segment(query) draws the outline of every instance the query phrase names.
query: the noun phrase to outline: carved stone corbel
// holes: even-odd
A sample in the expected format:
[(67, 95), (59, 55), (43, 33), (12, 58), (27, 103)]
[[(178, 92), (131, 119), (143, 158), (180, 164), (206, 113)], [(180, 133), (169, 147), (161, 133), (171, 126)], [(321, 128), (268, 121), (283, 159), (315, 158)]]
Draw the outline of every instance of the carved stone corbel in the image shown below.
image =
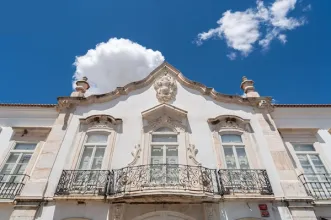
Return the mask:
[(113, 204), (112, 206), (112, 210), (111, 219), (109, 220), (122, 220), (123, 218), (125, 206), (125, 204)]
[(128, 165), (128, 166), (132, 166), (136, 165), (137, 162), (140, 157), (141, 151), (142, 151), (140, 145), (141, 144), (136, 144), (138, 145), (135, 145), (134, 149), (131, 153), (131, 154), (133, 157), (132, 163), (131, 161)]
[(198, 154), (198, 149), (195, 148), (195, 145), (191, 144), (190, 143), (187, 149), (188, 154), (188, 158), (192, 160), (194, 164), (199, 166), (202, 164), (198, 162), (196, 158), (197, 152)]

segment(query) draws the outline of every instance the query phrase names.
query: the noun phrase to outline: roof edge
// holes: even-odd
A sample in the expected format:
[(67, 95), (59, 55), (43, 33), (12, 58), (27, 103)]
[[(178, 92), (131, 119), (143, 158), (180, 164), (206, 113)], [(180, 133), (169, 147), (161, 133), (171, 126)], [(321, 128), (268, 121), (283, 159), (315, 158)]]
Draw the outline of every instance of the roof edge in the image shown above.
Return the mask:
[(296, 108), (331, 108), (331, 104), (273, 104), (273, 106), (277, 108), (281, 107), (286, 108), (293, 108), (291, 107)]
[(16, 103), (0, 103), (0, 107), (33, 107), (50, 108), (54, 108), (58, 105), (56, 104), (32, 104)]

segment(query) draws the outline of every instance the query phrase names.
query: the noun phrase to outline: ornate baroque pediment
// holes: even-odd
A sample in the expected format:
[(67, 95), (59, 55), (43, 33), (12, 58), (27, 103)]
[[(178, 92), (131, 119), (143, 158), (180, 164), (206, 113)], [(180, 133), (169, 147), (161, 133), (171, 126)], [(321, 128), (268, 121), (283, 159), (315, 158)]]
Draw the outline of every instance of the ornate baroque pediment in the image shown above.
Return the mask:
[(245, 131), (250, 132), (249, 121), (250, 120), (241, 119), (243, 118), (237, 116), (231, 115), (222, 115), (215, 118), (212, 118), (208, 119), (208, 122), (211, 126), (214, 131), (219, 131), (223, 129), (228, 129), (241, 130)]
[(186, 129), (187, 116), (187, 112), (174, 106), (167, 104), (161, 104), (159, 105), (154, 107), (143, 112), (142, 111), (142, 116), (145, 121), (145, 125), (144, 127), (145, 131), (152, 131), (158, 129), (156, 128), (167, 126), (177, 130), (178, 131), (185, 131)]
[(111, 129), (118, 130), (120, 124), (122, 124), (122, 120), (109, 115), (99, 114), (101, 115), (93, 115), (86, 118), (80, 119), (81, 127), (81, 129), (85, 130), (96, 129)]

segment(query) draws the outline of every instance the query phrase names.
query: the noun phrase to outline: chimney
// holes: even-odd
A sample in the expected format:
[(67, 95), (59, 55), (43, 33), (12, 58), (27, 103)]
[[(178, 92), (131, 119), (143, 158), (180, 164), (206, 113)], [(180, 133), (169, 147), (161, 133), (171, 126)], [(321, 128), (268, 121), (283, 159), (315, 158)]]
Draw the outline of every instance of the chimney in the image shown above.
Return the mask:
[(84, 97), (85, 92), (90, 88), (88, 81), (87, 83), (88, 78), (87, 77), (83, 77), (82, 79), (77, 81), (76, 83), (76, 87), (75, 90), (77, 91), (72, 92), (71, 97)]
[(254, 85), (254, 81), (252, 80), (248, 80), (246, 76), (243, 76), (242, 79), (241, 88), (244, 92), (246, 95), (246, 97), (260, 97), (260, 95), (255, 90)]

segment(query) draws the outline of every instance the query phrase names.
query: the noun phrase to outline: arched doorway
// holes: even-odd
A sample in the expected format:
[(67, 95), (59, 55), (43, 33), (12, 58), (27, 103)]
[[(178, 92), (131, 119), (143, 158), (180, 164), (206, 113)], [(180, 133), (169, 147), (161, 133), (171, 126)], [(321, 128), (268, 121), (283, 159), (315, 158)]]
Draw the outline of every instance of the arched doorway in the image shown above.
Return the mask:
[(137, 217), (131, 220), (195, 220), (195, 219), (191, 217), (177, 212), (165, 211), (155, 211), (157, 212), (153, 212), (145, 214), (141, 216)]

